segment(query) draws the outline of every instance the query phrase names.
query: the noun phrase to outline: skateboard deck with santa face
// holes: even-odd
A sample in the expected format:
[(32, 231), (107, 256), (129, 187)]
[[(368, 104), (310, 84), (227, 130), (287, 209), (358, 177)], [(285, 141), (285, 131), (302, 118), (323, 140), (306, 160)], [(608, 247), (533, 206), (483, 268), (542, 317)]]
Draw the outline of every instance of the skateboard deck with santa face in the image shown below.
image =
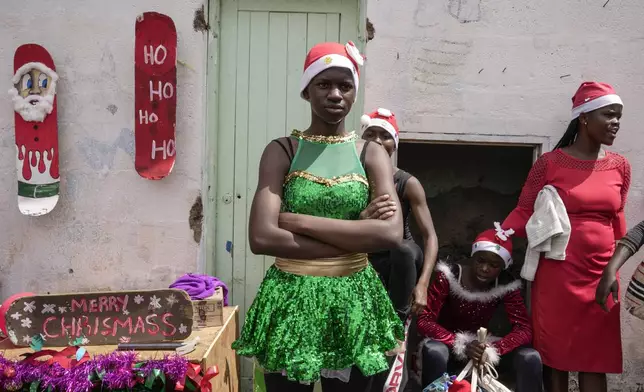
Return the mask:
[(175, 133), (176, 115), (176, 71), (177, 35), (174, 23), (170, 17), (156, 12), (145, 12), (137, 17), (135, 28), (135, 167), (139, 175), (147, 179), (156, 180), (161, 179), (169, 175), (175, 165), (176, 145)]
[(46, 214), (53, 210), (59, 199), (59, 184), (60, 186), (56, 88), (58, 77), (52, 57), (43, 46), (35, 44), (24, 44), (16, 50), (14, 58), (14, 73), (10, 93), (15, 112), (15, 133), (18, 185), (18, 206), (21, 213), (30, 216), (38, 216)]

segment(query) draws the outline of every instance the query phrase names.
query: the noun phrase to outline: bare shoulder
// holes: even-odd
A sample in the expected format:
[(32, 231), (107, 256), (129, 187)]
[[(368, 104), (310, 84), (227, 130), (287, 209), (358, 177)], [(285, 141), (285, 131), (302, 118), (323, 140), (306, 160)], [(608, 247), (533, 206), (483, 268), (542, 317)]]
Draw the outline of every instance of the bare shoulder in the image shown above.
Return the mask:
[(383, 159), (389, 160), (389, 156), (383, 146), (377, 143), (373, 142), (368, 142), (363, 139), (358, 139), (356, 142), (356, 151), (358, 155), (362, 159), (362, 155), (364, 150), (364, 164), (366, 168), (371, 167), (374, 163), (377, 164), (378, 160)]
[[(284, 137), (282, 138), (274, 139), (265, 146), (260, 162), (260, 182), (264, 176), (265, 177), (271, 178), (275, 175), (282, 177), (286, 175), (288, 170), (289, 170), (292, 157), (290, 152), (288, 137)], [(296, 145), (293, 146), (294, 152), (296, 149)]]
[(383, 146), (378, 143), (372, 142), (367, 143), (363, 141), (363, 145), (361, 150), (359, 150), (359, 154), (362, 153), (362, 149), (366, 148), (365, 157), (365, 167), (374, 164), (378, 164), (382, 162), (387, 162), (388, 166), (392, 167), (392, 176), (393, 174), (393, 166), (390, 159), (389, 155)]
[(407, 179), (406, 187), (409, 187), (415, 190), (421, 189), (419, 190), (424, 190), (422, 185), (421, 183), (415, 176), (411, 175), (410, 176), (408, 180)]
[(285, 136), (274, 139), (269, 142), (265, 148), (264, 153), (271, 152), (271, 157), (275, 157), (280, 154), (286, 161), (290, 163), (294, 157), (297, 150), (300, 141), (296, 138), (291, 136)]
[(299, 139), (295, 137), (291, 136), (283, 136), (285, 137), (280, 137), (272, 140), (268, 145), (272, 144), (279, 143), (283, 146), (288, 147), (290, 143), (293, 148), (295, 152), (296, 151), (299, 144)]
[(418, 199), (425, 199), (425, 192), (423, 186), (419, 180), (415, 176), (411, 175), (410, 176), (405, 185), (404, 194), (406, 198), (417, 200)]

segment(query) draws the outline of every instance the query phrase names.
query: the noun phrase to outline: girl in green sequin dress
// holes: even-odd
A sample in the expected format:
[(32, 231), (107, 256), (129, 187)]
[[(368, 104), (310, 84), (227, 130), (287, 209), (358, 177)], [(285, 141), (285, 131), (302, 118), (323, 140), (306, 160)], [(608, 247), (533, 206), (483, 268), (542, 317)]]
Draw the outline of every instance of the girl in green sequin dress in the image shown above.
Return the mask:
[[(249, 310), (239, 339), (232, 344), (239, 355), (256, 358), (265, 372), (267, 392), (313, 391), (313, 382), (321, 379), (324, 391), (368, 391), (373, 375), (388, 369), (386, 354), (397, 348), (403, 337), (403, 327), (379, 278), (368, 262), (366, 253), (396, 247), (402, 239), (402, 219), (393, 181), (392, 165), (385, 150), (377, 144), (358, 140), (356, 133), (346, 133), (344, 121), (356, 99), (362, 57), (353, 44), (324, 43), (314, 46), (307, 56), (300, 95), (311, 104), (312, 119), (310, 127), (304, 132), (295, 131), (290, 137), (278, 139), (268, 144), (261, 158), (258, 185), (250, 213), (249, 240), (252, 253), (275, 256), (277, 261), (268, 271)], [(386, 219), (359, 220), (359, 216), (373, 198), (389, 194), (389, 201), (399, 207)]]

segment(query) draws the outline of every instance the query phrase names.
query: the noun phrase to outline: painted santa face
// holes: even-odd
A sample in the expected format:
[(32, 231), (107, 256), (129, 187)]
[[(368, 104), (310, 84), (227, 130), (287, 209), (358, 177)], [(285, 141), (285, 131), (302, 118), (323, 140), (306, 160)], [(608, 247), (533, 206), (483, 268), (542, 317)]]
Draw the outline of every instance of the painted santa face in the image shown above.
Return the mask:
[(600, 108), (588, 113), (580, 115), (580, 120), (582, 124), (584, 124), (591, 139), (597, 142), (608, 146), (613, 145), (620, 127), (620, 122), (622, 115), (623, 106), (618, 104), (614, 104)]
[(496, 280), (503, 269), (505, 264), (502, 258), (498, 254), (488, 251), (480, 251), (473, 254), (474, 264), (474, 268), (472, 269), (475, 275), (475, 280), (482, 284), (488, 284)]
[(313, 113), (325, 122), (331, 124), (336, 124), (341, 122), (349, 113), (355, 100), (356, 91), (352, 74), (347, 68), (333, 67), (318, 74), (311, 82), (303, 94), (304, 98), (310, 102)]
[(53, 110), (53, 102), (55, 94), (55, 77), (37, 69), (31, 69), (20, 77), (17, 83), (14, 84), (14, 88), (10, 91), (14, 105), (14, 110), (20, 114), (25, 121), (35, 122), (42, 122), (47, 115)]
[(45, 73), (35, 69), (31, 69), (27, 74), (23, 75), (19, 83), (14, 85), (21, 97), (26, 98), (31, 95), (46, 96), (52, 84), (52, 78)]
[(377, 126), (371, 126), (364, 131), (362, 137), (365, 140), (375, 142), (382, 145), (391, 157), (396, 147), (395, 141), (392, 135), (388, 131), (381, 127)]

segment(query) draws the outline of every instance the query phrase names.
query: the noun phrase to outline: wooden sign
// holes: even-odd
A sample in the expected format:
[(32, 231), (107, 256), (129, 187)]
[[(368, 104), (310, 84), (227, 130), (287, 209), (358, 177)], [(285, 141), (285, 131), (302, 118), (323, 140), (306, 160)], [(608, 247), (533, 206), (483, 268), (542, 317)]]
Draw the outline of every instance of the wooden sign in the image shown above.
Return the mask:
[(154, 180), (162, 179), (170, 173), (175, 163), (176, 147), (175, 131), (176, 119), (176, 91), (177, 35), (175, 25), (170, 17), (156, 12), (146, 12), (137, 17), (135, 29), (135, 170), (144, 178)]
[(82, 345), (97, 345), (127, 343), (162, 342), (187, 339), (192, 332), (193, 318), (192, 303), (186, 291), (174, 289), (162, 290), (82, 293), (72, 294), (30, 296), (20, 298), (10, 305), (5, 315), (7, 334), (14, 345), (29, 346), (35, 338), (42, 341), (43, 346), (66, 346), (76, 342)]
[(21, 45), (16, 51), (14, 58), (14, 74), (12, 80), (12, 87), (9, 91), (15, 111), (15, 134), (18, 187), (18, 208), (23, 215), (38, 216), (46, 214), (53, 210), (59, 199), (59, 189), (60, 185), (56, 87), (58, 79), (53, 59), (46, 49), (36, 44)]

